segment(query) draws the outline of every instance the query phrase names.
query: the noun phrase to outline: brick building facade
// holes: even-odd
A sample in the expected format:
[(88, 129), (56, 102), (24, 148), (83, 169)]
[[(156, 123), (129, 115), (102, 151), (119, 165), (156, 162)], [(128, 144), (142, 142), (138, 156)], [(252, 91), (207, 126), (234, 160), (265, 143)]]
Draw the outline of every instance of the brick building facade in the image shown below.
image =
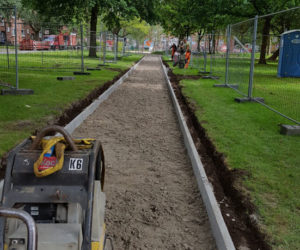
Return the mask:
[[(0, 17), (0, 45), (5, 43), (5, 37), (7, 37), (7, 40), (8, 44), (15, 44), (15, 22), (14, 17), (9, 20), (9, 22), (8, 22), (3, 18)], [(24, 23), (22, 19), (18, 19), (17, 22), (17, 40), (19, 44), (24, 38), (28, 39), (33, 37), (35, 33), (31, 27), (30, 26), (30, 25)], [(5, 31), (6, 28), (6, 33)]]

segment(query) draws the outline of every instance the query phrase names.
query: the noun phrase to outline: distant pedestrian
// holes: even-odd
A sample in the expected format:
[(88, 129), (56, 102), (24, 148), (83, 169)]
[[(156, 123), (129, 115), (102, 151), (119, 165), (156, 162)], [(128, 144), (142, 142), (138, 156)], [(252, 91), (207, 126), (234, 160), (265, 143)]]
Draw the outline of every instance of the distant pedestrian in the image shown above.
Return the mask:
[(172, 61), (174, 56), (174, 55), (177, 49), (177, 47), (174, 42), (173, 45), (169, 48), (172, 49), (172, 53), (171, 55)]
[(189, 46), (188, 44), (186, 48), (185, 61), (185, 69), (187, 69), (189, 65), (191, 57), (191, 51), (189, 47)]

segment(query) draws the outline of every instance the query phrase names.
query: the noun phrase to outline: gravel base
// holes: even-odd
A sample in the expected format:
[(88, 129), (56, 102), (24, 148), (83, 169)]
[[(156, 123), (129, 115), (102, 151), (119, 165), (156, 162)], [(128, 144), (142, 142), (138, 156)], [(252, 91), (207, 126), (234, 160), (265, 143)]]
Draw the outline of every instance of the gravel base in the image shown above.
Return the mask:
[(191, 164), (186, 153), (176, 116), (171, 102), (158, 57), (148, 55), (127, 80), (72, 134), (76, 137), (92, 137), (102, 140), (107, 165), (105, 191), (107, 198), (106, 220), (107, 232), (113, 239), (115, 249), (203, 249), (207, 250), (216, 248), (203, 202), (200, 197)]

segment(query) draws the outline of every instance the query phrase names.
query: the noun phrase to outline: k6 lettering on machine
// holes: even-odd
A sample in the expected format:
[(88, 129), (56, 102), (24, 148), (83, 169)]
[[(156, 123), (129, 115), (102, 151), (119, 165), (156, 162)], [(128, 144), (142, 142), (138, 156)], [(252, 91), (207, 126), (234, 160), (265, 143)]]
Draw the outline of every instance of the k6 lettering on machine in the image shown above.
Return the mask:
[(70, 158), (69, 166), (69, 170), (72, 171), (81, 171), (83, 167), (83, 159), (81, 158)]

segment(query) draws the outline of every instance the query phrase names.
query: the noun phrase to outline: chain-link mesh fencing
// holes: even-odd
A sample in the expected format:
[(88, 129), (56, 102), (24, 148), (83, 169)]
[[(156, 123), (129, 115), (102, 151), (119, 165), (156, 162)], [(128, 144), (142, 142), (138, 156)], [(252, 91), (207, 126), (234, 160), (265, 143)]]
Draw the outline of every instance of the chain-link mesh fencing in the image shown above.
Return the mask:
[(62, 70), (66, 71), (71, 70), (77, 70), (81, 69), (81, 45), (86, 46), (88, 41), (81, 41), (81, 25), (69, 24), (43, 23), (33, 25), (25, 22), (20, 22), (21, 37), (18, 37), (19, 61), (19, 66), (20, 70), (26, 69), (33, 70)]
[[(229, 25), (226, 35), (227, 46), (221, 33), (215, 41), (221, 44), (215, 47), (218, 52), (214, 53), (213, 64), (212, 70), (217, 69), (222, 73), (223, 65), (226, 65), (225, 72), (225, 81), (221, 76), (221, 81), (227, 86), (232, 88), (245, 97), (244, 99), (238, 98), (237, 100), (242, 101), (246, 100), (255, 101), (265, 106), (280, 115), (297, 124), (300, 124), (300, 26), (298, 21), (300, 16), (300, 6), (293, 9), (250, 19), (236, 24)], [(224, 63), (224, 52), (226, 50), (225, 64)]]
[(225, 60), (226, 52), (226, 36), (222, 33), (215, 34), (216, 33), (212, 32), (214, 33), (195, 36), (191, 36), (189, 40), (189, 46), (191, 49), (191, 58), (189, 68), (193, 69), (197, 69), (198, 73), (204, 77), (202, 78), (218, 79), (222, 79), (224, 82), (226, 59)]
[(17, 88), (18, 86), (17, 72), (16, 57), (16, 41), (18, 37), (16, 35), (16, 29), (19, 30), (21, 26), (17, 22), (15, 14), (15, 10), (12, 8), (0, 8), (0, 88)]
[(224, 32), (212, 33), (212, 50), (210, 56), (210, 77), (214, 79), (218, 80), (223, 83), (224, 83), (225, 79), (226, 63), (226, 47), (227, 49), (226, 42), (226, 31), (222, 31)]
[(229, 32), (230, 38), (229, 50), (228, 59), (228, 83), (236, 87), (241, 94), (248, 96), (249, 75), (249, 71), (251, 64), (251, 56), (254, 24), (254, 20), (250, 20), (232, 25)]
[[(201, 74), (202, 71), (202, 73), (207, 71), (206, 66), (207, 68), (207, 43), (206, 36), (202, 36), (199, 41), (195, 39), (196, 38), (192, 36), (189, 40), (189, 44), (191, 51), (191, 58), (189, 67), (193, 69), (197, 69)], [(199, 42), (199, 46), (198, 44)]]
[(120, 44), (121, 43), (117, 42), (117, 36), (112, 33), (113, 32), (106, 31), (102, 31), (99, 43), (99, 58), (100, 62), (102, 58), (102, 64), (111, 63), (115, 63), (119, 54), (120, 50)]
[(276, 112), (300, 124), (300, 25), (299, 21), (300, 15), (300, 8), (285, 12), (258, 18), (256, 47), (255, 49), (256, 55), (254, 74), (253, 97), (262, 97), (265, 105)]

